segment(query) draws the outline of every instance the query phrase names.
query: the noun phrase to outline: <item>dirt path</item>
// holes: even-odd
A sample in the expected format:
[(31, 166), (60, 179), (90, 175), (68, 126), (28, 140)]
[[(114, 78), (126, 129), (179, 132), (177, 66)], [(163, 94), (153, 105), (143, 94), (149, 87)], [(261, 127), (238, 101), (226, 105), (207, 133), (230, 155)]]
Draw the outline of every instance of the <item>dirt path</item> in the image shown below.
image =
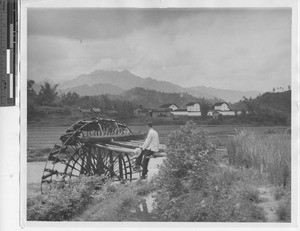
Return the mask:
[[(266, 218), (265, 222), (278, 222), (279, 220), (278, 216), (276, 212), (276, 208), (279, 202), (275, 200), (274, 193), (274, 188), (271, 186), (261, 186), (257, 188), (260, 194), (259, 197), (261, 201), (258, 204), (259, 207), (262, 208), (265, 214), (265, 218)], [(217, 155), (219, 162), (219, 166), (225, 168), (235, 168), (228, 165), (228, 160), (227, 149), (223, 147), (216, 150), (217, 151)]]
[(276, 211), (276, 207), (278, 203), (279, 202), (275, 200), (273, 192), (273, 189), (270, 187), (262, 186), (264, 187), (259, 187), (258, 189), (260, 193), (260, 197), (261, 201), (258, 205), (260, 207), (264, 210), (266, 219), (266, 222), (278, 222), (279, 219), (278, 218)]

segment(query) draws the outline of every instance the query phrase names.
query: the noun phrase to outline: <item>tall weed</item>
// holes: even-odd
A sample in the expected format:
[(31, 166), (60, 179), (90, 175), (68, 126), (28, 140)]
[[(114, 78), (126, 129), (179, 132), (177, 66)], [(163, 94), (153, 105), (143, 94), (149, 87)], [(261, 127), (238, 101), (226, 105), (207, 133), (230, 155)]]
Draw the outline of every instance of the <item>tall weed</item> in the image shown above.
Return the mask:
[(291, 173), (291, 139), (290, 135), (286, 134), (263, 134), (250, 130), (240, 130), (227, 144), (228, 153), (229, 159), (229, 164), (242, 167), (259, 169), (262, 173), (267, 173), (269, 179), (273, 184), (287, 186)]

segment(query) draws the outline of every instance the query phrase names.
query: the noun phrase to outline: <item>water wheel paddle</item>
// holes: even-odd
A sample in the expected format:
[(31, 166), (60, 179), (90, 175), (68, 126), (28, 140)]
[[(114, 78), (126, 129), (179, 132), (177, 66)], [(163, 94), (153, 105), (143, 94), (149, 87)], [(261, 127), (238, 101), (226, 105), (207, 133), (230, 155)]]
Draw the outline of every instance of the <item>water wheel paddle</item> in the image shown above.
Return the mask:
[[(50, 152), (43, 172), (41, 184), (41, 191), (51, 187), (51, 182), (65, 180), (82, 175), (103, 175), (119, 181), (133, 180), (132, 176), (133, 172), (132, 165), (134, 149), (142, 143), (141, 139), (145, 138), (145, 134), (133, 134), (127, 126), (112, 119), (96, 118), (79, 121), (68, 128), (61, 136)], [(130, 143), (131, 139), (135, 142)]]

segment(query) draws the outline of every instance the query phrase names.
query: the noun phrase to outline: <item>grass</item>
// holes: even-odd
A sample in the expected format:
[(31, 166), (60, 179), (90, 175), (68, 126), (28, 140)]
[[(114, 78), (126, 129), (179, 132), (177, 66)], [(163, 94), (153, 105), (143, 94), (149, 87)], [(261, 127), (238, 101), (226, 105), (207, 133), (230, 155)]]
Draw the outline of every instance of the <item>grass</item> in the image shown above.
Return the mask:
[(286, 194), (284, 189), (280, 187), (276, 187), (274, 191), (274, 197), (276, 201), (278, 201), (282, 199), (282, 197), (286, 196), (284, 195)]
[(281, 185), (287, 188), (291, 173), (291, 139), (290, 135), (286, 134), (262, 134), (252, 130), (241, 130), (228, 142), (227, 146), (229, 159), (229, 163), (233, 165), (238, 166), (249, 168), (253, 168), (257, 169), (262, 172), (267, 173), (269, 179), (271, 183), (277, 185)]
[[(224, 165), (215, 167), (207, 177), (210, 182), (203, 191), (197, 190), (191, 191), (171, 202), (165, 196), (157, 192), (157, 198), (161, 197), (166, 204), (160, 207), (169, 211), (165, 215), (171, 217), (164, 220), (187, 221), (199, 221), (250, 222), (265, 221), (264, 210), (258, 206), (261, 200), (258, 189), (259, 185), (263, 185), (266, 181), (265, 176), (276, 185), (282, 186), (290, 176), (290, 136), (271, 132), (239, 131), (233, 138), (228, 140), (225, 132), (229, 128), (217, 128), (218, 132), (223, 129), (222, 138), (214, 140), (216, 148), (228, 148), (228, 156), (231, 166)], [(81, 206), (77, 214), (74, 209), (66, 216), (58, 217), (58, 219), (69, 219), (77, 221), (125, 221), (129, 219), (130, 211), (140, 204), (143, 197), (154, 191), (159, 191), (155, 178), (148, 183), (145, 181), (138, 181), (128, 184), (116, 184), (110, 182), (104, 185), (102, 189), (97, 191), (91, 195), (92, 199), (83, 197), (88, 203), (83, 205), (80, 198), (84, 195), (80, 192), (72, 196), (76, 203), (71, 202), (75, 209), (77, 204)], [(290, 218), (290, 201), (285, 190), (279, 187), (274, 192), (274, 198), (279, 202), (276, 208), (276, 212), (282, 221), (288, 221)], [(59, 198), (63, 196), (67, 201), (70, 195), (66, 194), (57, 194), (58, 199), (52, 200), (53, 204), (51, 205), (46, 201), (47, 208), (54, 209), (62, 209), (69, 208), (69, 204)], [(41, 154), (49, 153), (47, 149), (29, 151), (29, 155), (32, 160), (35, 158), (41, 158)], [(44, 208), (46, 206), (36, 206), (32, 203), (29, 205), (34, 207), (37, 215), (44, 214), (44, 220), (47, 214)], [(183, 186), (188, 185), (187, 182), (182, 182)], [(213, 128), (210, 128), (215, 135)], [(57, 216), (60, 214), (53, 214)]]
[(99, 184), (103, 184), (106, 179), (101, 177), (82, 177), (66, 182), (61, 182), (54, 184), (52, 188), (48, 191), (43, 194), (29, 195), (27, 199), (27, 220), (32, 221), (55, 221), (70, 220), (74, 216), (84, 210), (92, 200), (96, 185), (99, 188)]
[(276, 208), (276, 212), (280, 221), (289, 221), (290, 223), (291, 217), (291, 213), (290, 200), (289, 202), (287, 201), (283, 201), (279, 203)]
[(144, 196), (153, 190), (153, 184), (139, 181), (135, 183), (127, 184), (122, 184), (110, 183), (105, 186), (105, 190), (99, 193), (89, 207), (80, 215), (74, 218), (73, 220), (78, 221), (126, 221), (131, 213), (129, 212), (140, 204), (142, 200), (142, 196)]

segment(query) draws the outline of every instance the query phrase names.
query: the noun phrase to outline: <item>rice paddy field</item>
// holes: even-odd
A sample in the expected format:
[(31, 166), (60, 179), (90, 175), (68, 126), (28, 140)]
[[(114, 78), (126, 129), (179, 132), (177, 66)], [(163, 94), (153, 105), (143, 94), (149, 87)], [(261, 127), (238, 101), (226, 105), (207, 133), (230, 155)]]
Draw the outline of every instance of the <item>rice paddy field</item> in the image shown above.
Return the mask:
[[(27, 149), (36, 149), (51, 148), (55, 143), (63, 132), (68, 128), (66, 127), (36, 127), (30, 128), (29, 126), (27, 136)], [(226, 138), (237, 133), (235, 132), (246, 128), (243, 126), (198, 126), (206, 130), (209, 136), (214, 139), (219, 138), (219, 139)], [(160, 141), (163, 145), (167, 142), (168, 136), (171, 132), (179, 128), (181, 125), (161, 125), (153, 127), (158, 131), (160, 137)], [(281, 126), (283, 127), (245, 127), (258, 132), (259, 133), (270, 133), (281, 134), (285, 133), (287, 127)], [(138, 126), (129, 126), (132, 131), (136, 133), (142, 132), (147, 132), (146, 126)]]

